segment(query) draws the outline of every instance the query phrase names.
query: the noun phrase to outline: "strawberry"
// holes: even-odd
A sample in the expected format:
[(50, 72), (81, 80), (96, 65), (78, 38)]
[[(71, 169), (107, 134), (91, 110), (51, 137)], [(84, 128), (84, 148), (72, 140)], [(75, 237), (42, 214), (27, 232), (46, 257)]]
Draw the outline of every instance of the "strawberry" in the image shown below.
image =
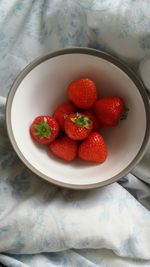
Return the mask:
[(90, 133), (87, 139), (83, 141), (82, 142), (79, 147), (78, 154), (80, 158), (84, 160), (98, 163), (102, 163), (106, 160), (107, 156), (107, 150), (105, 142), (103, 138), (100, 134), (96, 132), (91, 132), (93, 133)]
[(86, 111), (85, 110), (84, 114), (87, 115), (92, 122), (93, 124), (93, 131), (98, 131), (99, 132), (101, 126), (102, 126), (98, 120), (95, 116), (93, 112), (90, 110)]
[(72, 113), (76, 112), (76, 107), (71, 103), (64, 103), (60, 105), (55, 109), (53, 116), (57, 121), (62, 129), (63, 129), (64, 126), (64, 122), (67, 116)]
[(87, 78), (83, 78), (85, 79), (81, 79), (73, 81), (68, 87), (67, 92), (68, 97), (78, 108), (85, 109), (89, 109), (92, 107), (98, 96), (98, 92), (95, 83), (91, 80)]
[(127, 114), (123, 113), (126, 111), (124, 101), (119, 97), (111, 96), (113, 97), (107, 97), (97, 100), (94, 105), (93, 110), (98, 120), (105, 126), (111, 127), (117, 125), (120, 119), (123, 119), (124, 116), (124, 120)]
[(93, 123), (92, 122), (89, 118), (89, 117), (83, 114), (79, 113), (75, 113), (73, 114), (69, 114), (64, 123), (64, 128), (66, 133), (71, 139), (76, 140), (82, 140), (86, 138), (88, 138), (87, 137), (91, 131), (93, 127)]
[(59, 126), (57, 122), (53, 117), (49, 116), (39, 116), (35, 118), (30, 127), (30, 131), (32, 138), (38, 142), (40, 144), (48, 144), (54, 140), (57, 136), (59, 132)]
[(66, 161), (70, 161), (74, 160), (77, 155), (77, 141), (75, 141), (71, 139), (67, 136), (63, 136), (63, 137), (57, 139), (52, 142), (49, 146), (50, 149), (53, 154), (58, 157)]

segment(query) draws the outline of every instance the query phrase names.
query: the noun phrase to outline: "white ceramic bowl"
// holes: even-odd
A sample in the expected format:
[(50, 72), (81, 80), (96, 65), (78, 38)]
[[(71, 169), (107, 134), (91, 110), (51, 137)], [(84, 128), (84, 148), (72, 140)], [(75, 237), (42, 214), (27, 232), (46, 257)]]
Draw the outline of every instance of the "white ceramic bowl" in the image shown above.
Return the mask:
[[(109, 55), (92, 49), (80, 48), (71, 48), (55, 52), (37, 59), (26, 67), (18, 77), (12, 87), (8, 97), (6, 109), (6, 120), (9, 137), (14, 148), (20, 158), (34, 173), (51, 182), (64, 187), (82, 189), (93, 188), (109, 184), (117, 180), (128, 173), (139, 161), (142, 157), (147, 146), (150, 130), (149, 107), (148, 99), (144, 88), (142, 84), (128, 68), (121, 62)], [(31, 138), (29, 132), (29, 127), (34, 118), (39, 115), (51, 114), (56, 106), (61, 103), (66, 99), (66, 90), (67, 86), (72, 80), (81, 78), (82, 77), (88, 77), (94, 80), (100, 92), (100, 96), (109, 95), (117, 95), (123, 98), (129, 109), (128, 118), (117, 126), (111, 129), (104, 130), (103, 134), (105, 135), (108, 149), (108, 157), (105, 163), (101, 164), (96, 164), (88, 163), (77, 160), (71, 163), (66, 163), (57, 159), (49, 153), (46, 149), (35, 144)]]

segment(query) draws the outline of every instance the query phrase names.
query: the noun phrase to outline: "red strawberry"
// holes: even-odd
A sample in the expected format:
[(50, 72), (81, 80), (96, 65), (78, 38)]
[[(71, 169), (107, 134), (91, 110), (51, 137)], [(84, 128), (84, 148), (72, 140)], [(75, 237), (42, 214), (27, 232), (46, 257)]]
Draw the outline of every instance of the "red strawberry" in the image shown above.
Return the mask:
[(38, 143), (43, 144), (48, 144), (54, 140), (57, 136), (59, 132), (59, 126), (57, 122), (53, 117), (49, 116), (39, 116), (35, 118), (30, 127), (30, 131), (31, 135)]
[(91, 80), (86, 78), (84, 79), (76, 80), (71, 83), (68, 87), (67, 92), (68, 98), (78, 107), (84, 109), (89, 109), (92, 107), (98, 96), (97, 87), (96, 89), (95, 83)]
[(66, 136), (64, 136), (62, 137), (57, 139), (52, 142), (49, 146), (50, 149), (53, 154), (58, 157), (66, 161), (70, 161), (74, 160), (77, 155), (77, 141), (75, 141)]
[(98, 131), (99, 132), (101, 126), (102, 126), (98, 120), (95, 116), (93, 112), (90, 110), (86, 111), (83, 113), (89, 117), (89, 118), (93, 123), (93, 131)]
[(100, 134), (96, 132), (93, 132), (89, 134), (88, 138), (81, 143), (79, 147), (78, 154), (81, 159), (88, 161), (90, 161), (98, 163), (102, 163), (106, 160), (107, 156), (107, 150), (105, 142), (103, 138)]
[(97, 118), (104, 126), (108, 126), (111, 127), (117, 125), (119, 121), (122, 117), (123, 113), (125, 110), (125, 105), (122, 99), (119, 97), (111, 96), (113, 97), (107, 97), (100, 99), (95, 102), (93, 110)]
[(72, 113), (76, 112), (76, 107), (71, 103), (64, 103), (60, 105), (59, 105), (54, 112), (53, 116), (58, 122), (61, 128), (63, 129), (64, 123), (65, 120), (68, 115)]
[(88, 116), (83, 115), (85, 114), (78, 113), (74, 113), (76, 114), (69, 114), (64, 123), (64, 128), (66, 133), (71, 139), (76, 140), (82, 140), (86, 138), (88, 138), (87, 137), (91, 131), (93, 127), (92, 121), (90, 120)]

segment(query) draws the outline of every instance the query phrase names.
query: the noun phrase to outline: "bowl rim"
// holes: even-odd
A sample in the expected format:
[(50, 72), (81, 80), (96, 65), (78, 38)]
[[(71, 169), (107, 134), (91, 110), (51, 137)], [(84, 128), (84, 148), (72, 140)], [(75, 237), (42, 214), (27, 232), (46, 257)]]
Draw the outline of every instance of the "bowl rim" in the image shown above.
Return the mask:
[[(150, 132), (150, 118), (149, 114), (150, 110), (150, 105), (147, 93), (145, 88), (142, 82), (130, 68), (124, 63), (119, 59), (105, 52), (98, 50), (90, 48), (82, 47), (73, 47), (71, 48), (67, 48), (61, 49), (37, 58), (27, 65), (19, 74), (11, 87), (7, 97), (5, 112), (6, 114), (6, 126), (9, 138), (10, 141), (14, 149), (18, 156), (21, 160), (33, 173), (46, 180), (56, 185), (67, 188), (74, 189), (89, 189), (106, 186), (118, 180), (129, 173), (139, 162), (142, 158), (149, 144)], [(143, 101), (145, 107), (146, 117), (146, 129), (145, 134), (142, 145), (139, 151), (132, 161), (128, 165), (126, 168), (116, 175), (105, 181), (100, 182), (91, 184), (72, 184), (59, 181), (42, 173), (33, 166), (24, 156), (18, 146), (15, 140), (12, 129), (11, 120), (11, 111), (13, 99), (18, 88), (18, 87), (22, 81), (27, 75), (30, 71), (40, 64), (50, 59), (61, 55), (70, 54), (85, 54), (95, 56), (103, 59), (111, 63), (116, 66), (120, 69), (131, 79), (138, 89)]]

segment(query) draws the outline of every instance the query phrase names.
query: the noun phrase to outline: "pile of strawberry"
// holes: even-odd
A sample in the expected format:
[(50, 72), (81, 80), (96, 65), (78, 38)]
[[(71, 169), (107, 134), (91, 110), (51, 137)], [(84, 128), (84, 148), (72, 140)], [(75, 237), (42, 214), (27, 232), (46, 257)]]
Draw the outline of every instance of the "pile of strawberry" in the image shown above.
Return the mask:
[(111, 127), (116, 126), (121, 119), (125, 119), (126, 115), (126, 110), (124, 102), (120, 97), (115, 96), (111, 96), (103, 98), (98, 98), (98, 91), (95, 84), (92, 80), (87, 78), (73, 81), (67, 88), (67, 95), (70, 102), (63, 103), (56, 108), (52, 116), (48, 116), (48, 115), (36, 117), (30, 127), (31, 136), (40, 144), (47, 144), (51, 152), (56, 156), (66, 161), (73, 161), (77, 156), (82, 159), (85, 160), (98, 163), (103, 163), (107, 157), (107, 148), (104, 139), (100, 133), (100, 130), (102, 126)]

